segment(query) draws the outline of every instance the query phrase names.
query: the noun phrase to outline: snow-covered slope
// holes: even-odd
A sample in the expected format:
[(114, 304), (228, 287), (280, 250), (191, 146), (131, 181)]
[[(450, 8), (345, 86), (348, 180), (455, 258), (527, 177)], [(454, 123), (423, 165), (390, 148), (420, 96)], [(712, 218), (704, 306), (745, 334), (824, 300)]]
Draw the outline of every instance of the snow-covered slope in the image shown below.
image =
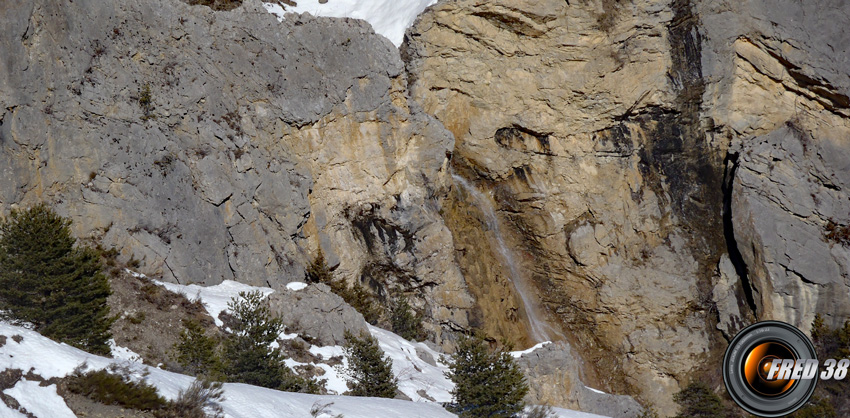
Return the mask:
[[(399, 389), (407, 396), (416, 401), (445, 402), (451, 401), (451, 391), (453, 384), (443, 375), (447, 368), (440, 360), (442, 355), (423, 343), (411, 342), (389, 331), (377, 327), (369, 326), (370, 332), (378, 339), (380, 347), (393, 360), (393, 370), (399, 381)], [(203, 287), (195, 285), (183, 285), (154, 281), (171, 291), (183, 294), (191, 300), (200, 299), (209, 313), (221, 325), (217, 317), (220, 312), (227, 309), (227, 302), (243, 291), (259, 291), (267, 296), (273, 292), (271, 288), (254, 287), (228, 280), (216, 286)], [(330, 392), (341, 394), (347, 390), (344, 378), (339, 369), (323, 363), (312, 364), (326, 371), (321, 378), (327, 380), (326, 387)], [(320, 356), (325, 359), (343, 355), (342, 346), (312, 346), (308, 349), (312, 354)], [(307, 286), (303, 282), (286, 288), (297, 291)], [(286, 364), (291, 368), (304, 364), (288, 359)], [(294, 338), (296, 334), (281, 334), (280, 339)]]
[(388, 38), (395, 46), (400, 46), (403, 40), (405, 30), (412, 25), (418, 15), (427, 7), (437, 2), (437, 0), (329, 0), (324, 4), (320, 4), (318, 0), (297, 0), (297, 6), (282, 6), (277, 3), (264, 3), (265, 8), (282, 20), (285, 14), (290, 12), (299, 13), (307, 12), (315, 16), (336, 17), (348, 17), (365, 20), (371, 24), (375, 32)]
[[(189, 300), (193, 301), (198, 299), (202, 300), (208, 313), (213, 317), (217, 326), (221, 327), (223, 323), (218, 317), (221, 312), (227, 309), (227, 304), (241, 292), (249, 293), (255, 291), (259, 291), (266, 297), (274, 291), (265, 287), (255, 287), (234, 281), (226, 280), (215, 286), (182, 285), (158, 281), (153, 281), (167, 289), (167, 290), (185, 295)], [(139, 277), (144, 276), (128, 270), (128, 272)]]
[[(393, 362), (393, 371), (398, 380), (399, 388), (404, 394), (417, 403), (430, 402), (444, 403), (452, 401), (451, 391), (454, 385), (444, 374), (449, 368), (443, 363), (441, 354), (423, 343), (409, 341), (389, 331), (373, 326), (369, 326), (370, 333), (377, 339), (381, 348)], [(203, 287), (193, 285), (185, 286), (176, 284), (157, 282), (172, 291), (184, 294), (191, 299), (201, 299), (209, 313), (216, 318), (221, 311), (226, 309), (227, 301), (237, 296), (240, 291), (261, 291), (265, 296), (274, 293), (273, 289), (261, 287), (254, 287), (234, 282), (226, 281), (217, 286)], [(326, 372), (321, 378), (327, 380), (326, 387), (329, 391), (341, 394), (347, 390), (344, 378), (338, 368), (322, 363), (312, 363)], [(343, 355), (342, 346), (311, 346), (308, 351), (325, 359)], [(602, 416), (558, 408), (553, 409), (556, 418), (607, 418)], [(510, 353), (516, 358), (533, 351), (549, 343), (545, 342), (525, 350)], [(301, 290), (309, 285), (299, 282), (287, 284), (288, 290), (297, 291)], [(286, 363), (291, 368), (301, 364), (289, 358)], [(281, 334), (280, 339), (294, 338), (297, 334)], [(389, 417), (397, 415), (374, 415), (373, 418)], [(343, 365), (347, 364), (343, 357)], [(352, 398), (343, 397), (347, 400)]]
[[(221, 403), (226, 417), (238, 418), (309, 417), (311, 409), (317, 405), (328, 405), (322, 418), (343, 414), (347, 418), (427, 418), (456, 417), (435, 403), (421, 401), (415, 402), (389, 399), (291, 393), (242, 384), (224, 384), (225, 398)], [(169, 399), (175, 399), (181, 390), (187, 388), (195, 378), (119, 359), (111, 359), (90, 354), (64, 344), (57, 343), (31, 330), (0, 321), (0, 336), (5, 336), (5, 343), (0, 349), (0, 370), (19, 369), (25, 373), (29, 371), (45, 379), (64, 376), (71, 373), (78, 366), (86, 362), (89, 369), (102, 369), (114, 363), (128, 366), (136, 379), (142, 379), (145, 372), (147, 382), (157, 387), (160, 394)], [(37, 418), (73, 418), (73, 413), (57, 393), (55, 384), (40, 386), (38, 382), (24, 378), (13, 387), (2, 392), (14, 399)], [(385, 350), (395, 359), (411, 359), (410, 366), (394, 367), (396, 371), (423, 366), (411, 357), (417, 343), (399, 341), (397, 336), (376, 328), (372, 328)], [(426, 382), (428, 377), (434, 378), (430, 396), (444, 398), (450, 388), (430, 370), (417, 378), (419, 382)], [(560, 418), (606, 418), (556, 407), (553, 412)], [(23, 415), (0, 401), (0, 418), (27, 418)], [(420, 383), (406, 383), (402, 375), (402, 386), (415, 387)]]
[[(240, 418), (289, 417), (309, 417), (311, 408), (315, 405), (331, 404), (326, 409), (331, 415), (342, 414), (347, 418), (408, 417), (435, 418), (455, 416), (436, 404), (386, 399), (312, 395), (282, 392), (243, 384), (224, 384), (225, 399), (221, 404), (227, 417)], [(30, 371), (46, 379), (65, 376), (85, 361), (91, 369), (102, 369), (114, 362), (130, 365), (136, 378), (141, 378), (144, 371), (148, 371), (147, 381), (157, 387), (161, 395), (170, 399), (175, 399), (180, 390), (188, 387), (194, 381), (191, 377), (133, 363), (96, 356), (66, 345), (57, 343), (42, 336), (34, 331), (0, 322), (0, 335), (6, 336), (6, 343), (0, 350), (0, 370), (11, 369)], [(24, 379), (13, 388), (5, 390), (4, 394), (12, 397), (38, 418), (61, 418), (74, 416), (57, 393), (55, 384), (42, 387), (35, 382)], [(17, 418), (24, 416), (0, 402), (0, 418), (11, 417)], [(17, 343), (12, 337), (17, 335), (23, 338)]]
[[(420, 417), (435, 418), (455, 416), (442, 408), (439, 403), (450, 402), (453, 383), (444, 376), (447, 367), (441, 360), (441, 354), (422, 343), (411, 342), (393, 333), (370, 325), (369, 330), (378, 341), (382, 349), (393, 361), (393, 370), (399, 381), (399, 389), (413, 401), (328, 395), (323, 396), (283, 392), (242, 384), (224, 384), (225, 400), (221, 403), (226, 417), (239, 418), (290, 417), (309, 417), (311, 409), (317, 405), (327, 405), (325, 414), (318, 417), (332, 417), (342, 413), (346, 418)], [(5, 336), (5, 343), (0, 348), (0, 370), (19, 369), (47, 379), (66, 376), (84, 362), (90, 369), (103, 369), (114, 363), (128, 366), (136, 379), (144, 378), (158, 389), (160, 395), (173, 400), (194, 381), (193, 377), (170, 372), (141, 364), (136, 353), (112, 344), (114, 359), (97, 356), (51, 340), (29, 329), (0, 322), (0, 342)], [(2, 393), (13, 398), (37, 418), (72, 418), (73, 414), (56, 391), (56, 385), (40, 386), (38, 382), (24, 379)], [(226, 282), (212, 287), (188, 286), (158, 282), (170, 290), (184, 294), (193, 299), (201, 299), (209, 313), (214, 317), (227, 308), (227, 302), (243, 291), (259, 291), (266, 295), (273, 293), (273, 289), (254, 287), (234, 282)], [(340, 394), (347, 389), (340, 369), (318, 362), (315, 366), (324, 369), (328, 390)], [(326, 359), (342, 355), (342, 346), (311, 346), (309, 352)], [(554, 409), (556, 416), (562, 418), (605, 418), (600, 416), (562, 409)], [(0, 418), (17, 418), (26, 416), (0, 402)], [(296, 291), (305, 288), (304, 283), (289, 288)], [(296, 334), (281, 334), (282, 339), (294, 338)], [(286, 365), (293, 367), (300, 364), (290, 359)], [(515, 357), (525, 352), (516, 352)]]

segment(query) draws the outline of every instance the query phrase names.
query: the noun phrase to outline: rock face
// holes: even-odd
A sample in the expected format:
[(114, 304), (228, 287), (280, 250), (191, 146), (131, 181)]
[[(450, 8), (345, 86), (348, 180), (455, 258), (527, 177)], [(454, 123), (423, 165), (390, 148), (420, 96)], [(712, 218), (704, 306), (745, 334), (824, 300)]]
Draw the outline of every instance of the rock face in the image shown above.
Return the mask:
[(814, 138), (793, 124), (746, 142), (739, 158), (739, 166), (736, 173), (732, 206), (735, 227), (735, 236), (746, 266), (758, 317), (787, 321), (805, 330), (809, 329), (816, 313), (822, 313), (831, 326), (840, 326), (850, 315), (850, 301), (847, 297), (850, 262), (850, 204), (846, 191), (850, 184), (850, 149), (846, 144), (850, 129), (840, 136), (822, 134)]
[[(850, 185), (850, 81), (848, 63), (850, 3), (830, 1), (612, 0), (458, 0), (441, 2), (427, 10), (409, 31), (401, 53), (361, 21), (290, 16), (280, 23), (255, 0), (220, 13), (174, 0), (73, 1), (24, 0), (0, 3), (0, 212), (46, 200), (74, 221), (75, 234), (120, 249), (123, 260), (140, 259), (142, 273), (172, 281), (214, 284), (226, 279), (278, 288), (280, 311), (295, 306), (290, 323), (325, 343), (340, 343), (338, 322), (362, 328), (362, 321), (319, 285), (291, 294), (282, 285), (304, 277), (304, 266), (321, 247), (337, 277), (366, 284), (380, 301), (404, 293), (425, 317), (433, 341), (451, 349), (452, 332), (475, 327), (524, 347), (535, 341), (532, 313), (558, 328), (550, 334), (561, 340), (527, 361), (536, 400), (621, 416), (632, 414), (634, 403), (583, 389), (585, 384), (612, 393), (632, 395), (666, 415), (677, 411), (671, 395), (702, 372), (713, 375), (727, 338), (756, 319), (784, 319), (807, 330), (816, 311), (837, 325), (850, 317), (850, 211), (847, 190)], [(557, 374), (558, 361), (577, 365)]]
[(268, 298), (271, 310), (282, 319), (287, 328), (287, 332), (293, 332), (317, 346), (342, 345), (345, 341), (345, 330), (357, 336), (362, 332), (368, 333), (367, 325), (362, 315), (353, 308), (344, 302), (342, 298), (332, 292), (328, 286), (323, 284), (315, 284), (298, 291), (286, 290), (272, 293)]
[[(452, 164), (457, 173), (491, 193), (508, 230), (508, 239), (522, 254), (523, 270), (537, 286), (547, 310), (560, 320), (581, 356), (605, 371), (602, 379), (589, 372), (588, 383), (607, 391), (639, 393), (673, 411), (669, 394), (707, 357), (711, 347), (708, 306), (701, 304), (725, 244), (721, 226), (723, 164), (724, 149), (714, 149), (702, 134), (698, 112), (704, 85), (700, 76), (698, 22), (690, 5), (659, 2), (634, 2), (615, 7), (609, 4), (553, 2), (461, 1), (437, 4), (409, 32), (405, 54), (413, 96), (457, 137)], [(457, 248), (471, 259), (492, 260), (486, 248)], [(472, 267), (460, 260), (468, 281), (487, 283)], [(448, 211), (447, 224), (454, 229), (470, 222), (458, 218)], [(494, 315), (483, 322), (501, 321)]]
[(850, 132), (850, 68), (847, 61), (850, 33), (847, 29), (848, 3), (809, 3), (749, 1), (738, 4), (706, 2), (699, 5), (707, 33), (706, 51), (710, 54), (703, 62), (704, 73), (712, 82), (706, 92), (714, 106), (705, 108), (705, 114), (725, 129), (732, 145), (727, 172), (730, 183), (728, 221), (736, 244), (729, 254), (737, 262), (746, 293), (744, 299), (759, 319), (783, 320), (809, 331), (815, 313), (821, 313), (829, 326), (841, 326), (850, 314), (846, 295), (849, 291), (846, 232), (850, 214), (848, 198), (848, 139)]
[(61, 214), (72, 217), (76, 234), (120, 249), (124, 260), (135, 257), (146, 275), (184, 283), (214, 284), (227, 279), (276, 288), (304, 277), (304, 266), (320, 245), (340, 278), (366, 282), (381, 298), (401, 291), (411, 296), (417, 308), (428, 313), (431, 331), (439, 340), (440, 330), (465, 328), (471, 302), (454, 259), (451, 235), (438, 213), (438, 201), (450, 191), (445, 155), (454, 147), (451, 134), (406, 98), (403, 65), (394, 46), (362, 21), (295, 17), (279, 22), (255, 0), (227, 13), (170, 0), (98, 2), (94, 1), (59, 2), (30, 0), (0, 4), (0, 157), (0, 213), (43, 200), (53, 203)]
[(644, 408), (629, 396), (613, 395), (585, 386), (581, 381), (580, 359), (573, 354), (570, 345), (563, 343), (551, 343), (521, 356), (517, 361), (529, 382), (529, 393), (526, 397), (536, 404), (557, 405), (568, 408), (605, 416), (624, 418), (637, 418), (643, 413)]
[[(702, 369), (714, 374), (727, 338), (755, 319), (785, 319), (806, 329), (815, 312), (834, 312), (834, 325), (847, 319), (846, 253), (841, 240), (847, 225), (847, 194), (839, 174), (848, 160), (842, 151), (849, 112), (847, 4), (749, 1), (612, 1), (568, 2), (552, 0), (490, 1), (461, 0), (434, 5), (408, 32), (403, 50), (412, 96), (456, 136), (452, 169), (494, 200), (509, 246), (520, 252), (524, 271), (553, 319), (560, 322), (577, 355), (586, 359), (588, 382), (608, 391), (636, 394), (664, 414), (676, 413), (671, 395)], [(522, 341), (511, 329), (524, 326), (511, 288), (493, 263), (495, 251), (487, 246), (482, 217), (471, 200), (450, 195), (446, 223), (453, 230), (461, 267), (491, 332)]]

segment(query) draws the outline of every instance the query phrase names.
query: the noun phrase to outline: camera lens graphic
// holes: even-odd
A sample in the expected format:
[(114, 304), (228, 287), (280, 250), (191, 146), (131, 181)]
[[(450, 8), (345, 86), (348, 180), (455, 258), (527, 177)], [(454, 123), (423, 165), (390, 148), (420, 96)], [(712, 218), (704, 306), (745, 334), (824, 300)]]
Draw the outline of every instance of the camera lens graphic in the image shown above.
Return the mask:
[(797, 360), (796, 356), (789, 348), (782, 344), (775, 342), (764, 342), (752, 348), (747, 355), (743, 365), (745, 378), (750, 388), (761, 395), (768, 396), (779, 396), (786, 392), (793, 386), (796, 381), (789, 379), (768, 379), (769, 371), (775, 362), (780, 362), (785, 359), (790, 359)]
[[(728, 392), (735, 402), (748, 412), (761, 417), (780, 417), (791, 413), (803, 406), (813, 394), (817, 381), (817, 375), (812, 379), (792, 379), (788, 376), (782, 376), (778, 373), (773, 379), (768, 379), (771, 368), (779, 368), (784, 360), (794, 362), (800, 360), (817, 359), (815, 349), (808, 337), (796, 328), (784, 322), (772, 321), (763, 321), (750, 326), (741, 331), (732, 341), (727, 349), (723, 363), (723, 378)], [(782, 380), (775, 377), (787, 377)]]

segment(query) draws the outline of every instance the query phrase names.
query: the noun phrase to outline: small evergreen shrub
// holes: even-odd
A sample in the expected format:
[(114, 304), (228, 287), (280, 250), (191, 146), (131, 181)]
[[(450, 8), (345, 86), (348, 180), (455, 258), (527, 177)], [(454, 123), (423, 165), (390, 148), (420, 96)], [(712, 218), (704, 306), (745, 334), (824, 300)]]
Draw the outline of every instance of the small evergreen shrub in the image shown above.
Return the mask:
[(203, 380), (196, 380), (189, 388), (180, 391), (175, 401), (169, 401), (159, 395), (156, 388), (144, 381), (135, 381), (131, 378), (129, 368), (113, 364), (107, 369), (84, 372), (85, 364), (76, 369), (67, 379), (66, 383), (68, 390), (105, 405), (118, 405), (125, 408), (143, 411), (152, 411), (155, 418), (223, 418), (223, 412), (219, 402), (223, 400), (222, 384)]
[(377, 339), (369, 334), (363, 333), (358, 337), (346, 330), (345, 337), (344, 351), (348, 364), (344, 372), (350, 389), (349, 394), (355, 396), (394, 398), (398, 390), (397, 381), (392, 371), (392, 359), (384, 357), (384, 352), (380, 349)]
[(448, 408), (462, 418), (492, 417), (505, 418), (519, 414), (526, 407), (523, 399), (529, 390), (523, 374), (515, 360), (508, 351), (501, 349), (491, 353), (485, 341), (477, 336), (461, 336), (458, 341), (457, 350), (449, 359), (449, 370), (445, 375), (456, 384), (452, 391), (454, 403)]
[(0, 221), (0, 310), (5, 311), (9, 319), (32, 323), (37, 331), (43, 335), (93, 353), (105, 355), (111, 353), (107, 341), (111, 338), (109, 329), (114, 320), (110, 315), (106, 301), (111, 292), (108, 280), (103, 273), (97, 250), (86, 247), (75, 247), (76, 239), (71, 235), (70, 221), (58, 215), (43, 203), (26, 210), (13, 210), (8, 218)]
[(306, 275), (307, 281), (310, 283), (323, 283), (330, 286), (334, 282), (332, 273), (326, 263), (323, 252), (320, 247), (316, 256), (307, 268)]
[(350, 305), (363, 315), (365, 320), (370, 324), (375, 325), (383, 315), (383, 310), (373, 296), (364, 286), (359, 283), (353, 283), (350, 287), (340, 280), (342, 288), (337, 293)]
[(195, 380), (190, 387), (185, 390), (181, 390), (176, 400), (170, 403), (169, 407), (164, 414), (158, 414), (157, 418), (224, 418), (223, 410), (219, 403), (224, 400), (222, 383), (205, 380)]
[(146, 411), (159, 410), (167, 407), (168, 403), (165, 399), (158, 395), (155, 387), (143, 381), (133, 381), (129, 375), (129, 370), (113, 364), (107, 369), (84, 372), (85, 365), (77, 369), (69, 377), (67, 384), (70, 391), (84, 396), (97, 402), (108, 405), (119, 405), (126, 408)]
[(219, 368), (219, 360), (216, 354), (217, 340), (213, 337), (207, 336), (205, 331), (198, 321), (190, 319), (183, 322), (185, 328), (182, 332), (179, 340), (175, 345), (175, 349), (177, 353), (176, 360), (183, 367), (185, 371), (193, 375), (203, 375), (211, 373)]
[(398, 297), (392, 302), (390, 313), (390, 319), (393, 332), (406, 339), (412, 341), (418, 341), (424, 339), (425, 333), (422, 324), (422, 316), (414, 311), (405, 297)]
[(726, 418), (727, 414), (722, 404), (720, 397), (711, 390), (706, 384), (700, 382), (691, 383), (691, 384), (674, 395), (674, 400), (680, 407), (680, 412), (674, 418)]

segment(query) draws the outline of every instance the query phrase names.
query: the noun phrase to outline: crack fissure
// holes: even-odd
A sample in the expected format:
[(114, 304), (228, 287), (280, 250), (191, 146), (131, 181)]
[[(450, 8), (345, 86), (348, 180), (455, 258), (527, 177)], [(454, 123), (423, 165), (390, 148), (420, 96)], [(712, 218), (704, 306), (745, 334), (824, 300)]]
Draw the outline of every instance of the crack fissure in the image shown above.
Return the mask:
[(727, 153), (724, 163), (725, 167), (724, 181), (722, 185), (723, 199), (723, 207), (722, 218), (723, 232), (729, 257), (735, 269), (737, 275), (741, 283), (748, 307), (749, 307), (754, 315), (757, 313), (757, 307), (754, 296), (753, 291), (748, 275), (748, 268), (742, 254), (739, 249), (734, 234), (734, 227), (732, 213), (732, 199), (733, 185), (736, 172), (739, 167), (738, 159), (739, 153)]

